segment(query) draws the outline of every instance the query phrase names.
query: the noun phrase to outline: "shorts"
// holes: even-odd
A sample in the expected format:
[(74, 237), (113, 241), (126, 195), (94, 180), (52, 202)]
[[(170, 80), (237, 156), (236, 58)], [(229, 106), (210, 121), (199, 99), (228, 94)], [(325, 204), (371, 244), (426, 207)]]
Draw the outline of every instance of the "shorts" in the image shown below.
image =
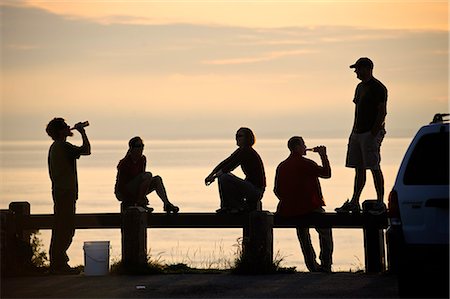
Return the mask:
[(346, 160), (346, 167), (355, 168), (366, 169), (379, 170), (381, 158), (380, 151), (382, 141), (386, 133), (385, 129), (381, 129), (377, 135), (378, 136), (373, 136), (370, 131), (363, 133), (352, 133), (349, 140), (347, 155)]

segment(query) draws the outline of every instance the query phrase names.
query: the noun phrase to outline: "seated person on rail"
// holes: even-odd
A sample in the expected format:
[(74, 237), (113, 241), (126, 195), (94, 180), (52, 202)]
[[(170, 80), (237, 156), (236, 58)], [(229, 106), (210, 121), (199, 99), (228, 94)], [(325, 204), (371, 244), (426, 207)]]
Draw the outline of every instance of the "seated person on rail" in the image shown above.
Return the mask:
[[(236, 141), (238, 148), (226, 159), (219, 163), (205, 179), (205, 184), (209, 185), (218, 177), (218, 181), (220, 198), (220, 208), (215, 212), (220, 213), (241, 213), (256, 210), (263, 196), (266, 185), (266, 180), (263, 162), (260, 156), (253, 148), (255, 141), (255, 137), (252, 131), (248, 128), (243, 127), (238, 130), (236, 134)], [(242, 170), (246, 176), (244, 180), (230, 173), (240, 165)]]
[(157, 175), (153, 176), (151, 172), (146, 171), (146, 157), (143, 153), (144, 144), (142, 139), (138, 136), (132, 138), (129, 142), (129, 148), (124, 158), (119, 163), (117, 167), (117, 175), (115, 187), (115, 194), (118, 200), (122, 202), (122, 209), (131, 206), (139, 206), (144, 207), (147, 211), (152, 212), (154, 209), (148, 206), (149, 202), (146, 195), (150, 194), (151, 192), (155, 191), (164, 204), (164, 211), (168, 213), (178, 213), (179, 208), (171, 203), (168, 198), (166, 190), (161, 177)]

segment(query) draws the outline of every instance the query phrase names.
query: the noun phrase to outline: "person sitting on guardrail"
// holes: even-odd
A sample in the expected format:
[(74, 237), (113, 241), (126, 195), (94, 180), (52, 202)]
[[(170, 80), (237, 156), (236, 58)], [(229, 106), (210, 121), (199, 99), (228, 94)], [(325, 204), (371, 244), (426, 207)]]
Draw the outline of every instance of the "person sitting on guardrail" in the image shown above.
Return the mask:
[(146, 171), (146, 164), (147, 160), (145, 155), (143, 155), (144, 144), (142, 139), (137, 136), (129, 140), (129, 148), (124, 158), (119, 163), (117, 167), (117, 174), (115, 188), (115, 194), (117, 199), (122, 202), (122, 208), (133, 206), (140, 206), (145, 208), (148, 212), (152, 212), (154, 209), (148, 206), (149, 202), (146, 196), (152, 192), (155, 191), (164, 203), (164, 211), (168, 213), (178, 213), (179, 208), (171, 203), (168, 198), (166, 190), (161, 177), (159, 176), (153, 176), (151, 172)]
[[(218, 181), (220, 198), (220, 209), (216, 210), (217, 213), (229, 213), (234, 214), (256, 210), (258, 205), (262, 198), (266, 187), (266, 180), (263, 162), (260, 156), (253, 147), (255, 143), (255, 136), (251, 129), (243, 127), (236, 132), (236, 141), (238, 148), (226, 159), (219, 163), (205, 179), (205, 183), (208, 187), (217, 177)], [(242, 170), (246, 176), (244, 180), (230, 173), (240, 165)]]
[[(307, 214), (314, 213), (325, 213), (323, 207), (325, 204), (322, 193), (319, 178), (331, 178), (331, 172), (330, 164), (327, 157), (325, 146), (319, 146), (309, 150), (319, 153), (323, 167), (311, 160), (304, 157), (308, 149), (306, 147), (302, 137), (294, 136), (288, 140), (288, 147), (290, 151), (290, 155), (287, 159), (280, 163), (276, 170), (274, 189), (274, 193), (278, 197), (279, 201), (276, 214), (285, 217), (300, 217)], [(309, 228), (301, 227), (297, 227), (297, 234), (301, 247), (306, 265), (309, 271), (314, 272), (331, 272), (333, 245), (332, 232), (331, 228), (315, 228), (319, 235), (320, 245), (320, 257), (321, 264), (316, 263), (316, 255), (311, 242), (311, 238)]]

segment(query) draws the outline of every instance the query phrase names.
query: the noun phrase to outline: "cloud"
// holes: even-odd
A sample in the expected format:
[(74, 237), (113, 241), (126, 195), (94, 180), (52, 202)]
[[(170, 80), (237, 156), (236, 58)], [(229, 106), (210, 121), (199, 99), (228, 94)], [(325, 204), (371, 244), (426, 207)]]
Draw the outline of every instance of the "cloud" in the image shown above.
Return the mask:
[(315, 52), (311, 50), (292, 50), (290, 51), (281, 51), (266, 53), (261, 54), (259, 57), (246, 57), (217, 60), (211, 60), (202, 62), (205, 64), (216, 65), (231, 65), (244, 64), (255, 63), (280, 59), (284, 57), (294, 56), (298, 56), (308, 54)]
[(7, 44), (5, 47), (11, 50), (16, 51), (26, 51), (38, 49), (40, 48), (40, 46), (28, 44)]
[[(264, 123), (270, 118), (275, 131), (288, 130), (302, 118), (302, 127), (311, 124), (319, 130), (347, 130), (349, 125), (338, 122), (332, 127), (316, 120), (318, 115), (348, 115), (351, 121), (353, 107), (351, 100), (357, 80), (348, 66), (361, 56), (371, 57), (375, 63), (376, 76), (387, 85), (390, 93), (389, 112), (392, 126), (415, 127), (413, 119), (429, 118), (430, 111), (442, 111), (448, 108), (448, 31), (374, 30), (338, 26), (294, 27), (269, 29), (187, 24), (154, 25), (118, 24), (106, 25), (77, 18), (71, 18), (28, 7), (2, 7), (2, 114), (4, 133), (9, 138), (34, 135), (25, 130), (41, 126), (53, 113), (77, 119), (102, 120), (105, 128), (116, 127), (117, 121), (123, 125), (122, 132), (130, 131), (138, 124), (146, 124), (151, 129), (158, 122), (161, 136), (168, 134), (176, 135), (179, 128), (172, 124), (176, 118), (186, 132), (191, 128), (209, 127), (212, 121), (211, 130), (224, 130), (251, 119), (255, 122)], [(27, 118), (24, 124), (17, 123)]]
[[(401, 0), (394, 1), (380, 0), (375, 1), (371, 0), (349, 1), (344, 0), (320, 1), (236, 1), (210, 0), (195, 1), (187, 0), (163, 1), (58, 1), (24, 0), (18, 2), (31, 7), (40, 8), (64, 17), (82, 19), (103, 24), (163, 24), (186, 23), (207, 25), (214, 24), (252, 28), (267, 28), (321, 26), (359, 26), (367, 28), (403, 29), (408, 28), (435, 29), (444, 30), (448, 29), (448, 2), (440, 0), (434, 1), (423, 0), (419, 1)], [(8, 4), (13, 1), (6, 0)]]

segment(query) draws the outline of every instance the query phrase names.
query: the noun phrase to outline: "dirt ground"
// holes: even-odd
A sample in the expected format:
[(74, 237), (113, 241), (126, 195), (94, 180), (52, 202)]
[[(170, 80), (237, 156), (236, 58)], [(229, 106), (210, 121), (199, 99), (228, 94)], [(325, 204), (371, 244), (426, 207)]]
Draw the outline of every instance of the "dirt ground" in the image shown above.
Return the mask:
[(48, 275), (24, 277), (13, 277), (2, 279), (1, 288), (1, 298), (398, 298), (397, 283), (396, 276), (385, 274), (371, 274), (340, 272), (331, 274), (317, 273), (276, 274), (270, 275), (235, 275), (226, 273), (216, 274), (172, 274), (139, 276), (123, 275), (96, 276), (72, 275)]

